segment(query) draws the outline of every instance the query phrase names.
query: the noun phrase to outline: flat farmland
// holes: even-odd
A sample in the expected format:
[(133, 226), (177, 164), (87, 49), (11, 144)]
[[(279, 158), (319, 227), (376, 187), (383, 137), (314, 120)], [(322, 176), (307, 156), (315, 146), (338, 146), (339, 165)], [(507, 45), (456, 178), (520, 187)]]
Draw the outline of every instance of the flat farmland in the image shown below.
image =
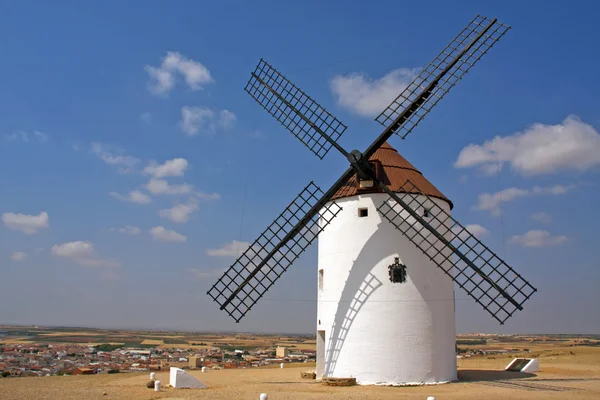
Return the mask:
[(145, 387), (148, 377), (147, 373), (81, 376), (4, 379), (0, 380), (0, 399), (17, 399), (32, 400), (41, 398), (80, 399), (168, 399), (257, 400), (260, 393), (268, 393), (271, 400), (284, 399), (290, 400), (311, 399), (321, 400), (330, 399), (356, 400), (369, 398), (381, 400), (396, 399), (422, 400), (429, 396), (445, 400), (512, 399), (586, 400), (600, 398), (600, 348), (594, 347), (575, 348), (550, 345), (539, 346), (540, 371), (534, 374), (511, 373), (502, 370), (512, 357), (474, 357), (459, 360), (459, 382), (440, 385), (413, 387), (380, 387), (366, 386), (344, 387), (327, 387), (314, 380), (300, 379), (300, 371), (313, 368), (315, 364), (300, 364), (283, 368), (265, 368), (212, 370), (205, 373), (195, 370), (189, 372), (207, 385), (208, 389), (194, 389), (176, 390), (168, 387), (168, 372), (157, 372), (157, 377), (164, 385), (159, 393)]
[(73, 328), (23, 327), (0, 326), (0, 332), (5, 332), (6, 336), (0, 338), (0, 343), (13, 344), (68, 344), (88, 346), (103, 344), (119, 344), (125, 347), (189, 348), (232, 347), (237, 347), (241, 349), (268, 349), (278, 346), (286, 346), (297, 350), (314, 349), (316, 345), (315, 339), (309, 335), (299, 336), (264, 335), (244, 334), (227, 334), (151, 331), (129, 331), (83, 328), (79, 329)]

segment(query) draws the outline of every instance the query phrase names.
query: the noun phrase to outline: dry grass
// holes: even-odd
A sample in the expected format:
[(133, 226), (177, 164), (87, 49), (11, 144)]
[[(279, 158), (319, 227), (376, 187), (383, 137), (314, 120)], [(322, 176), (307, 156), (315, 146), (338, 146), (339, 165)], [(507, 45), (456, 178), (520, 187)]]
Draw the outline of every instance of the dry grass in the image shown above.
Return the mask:
[(100, 333), (92, 332), (76, 332), (78, 331), (68, 332), (63, 331), (59, 332), (45, 333), (40, 333), (39, 336), (47, 337), (51, 337), (80, 336), (98, 336), (99, 334)]
[(146, 339), (141, 342), (142, 345), (160, 345), (164, 344), (164, 340), (156, 340), (150, 339)]
[[(326, 387), (315, 381), (302, 380), (299, 372), (315, 367), (308, 364), (287, 365), (285, 369), (273, 368), (263, 368), (211, 371), (204, 373), (197, 371), (190, 372), (210, 387), (203, 390), (176, 390), (164, 387), (159, 394), (145, 387), (148, 377), (148, 373), (83, 376), (0, 379), (0, 399), (38, 399), (42, 398), (61, 399), (166, 399), (257, 400), (260, 393), (268, 393), (271, 400), (330, 399), (357, 400), (366, 398), (379, 400), (406, 399), (422, 400), (431, 395), (444, 400), (542, 399), (559, 400), (600, 398), (600, 348), (573, 347), (558, 347), (550, 345), (536, 345), (534, 351), (539, 351), (540, 372), (535, 374), (506, 373), (503, 369), (512, 357), (504, 355), (494, 358), (478, 357), (459, 360), (459, 382), (443, 385), (416, 387), (378, 387), (366, 386), (344, 387)], [(169, 379), (167, 371), (156, 374), (165, 387)]]

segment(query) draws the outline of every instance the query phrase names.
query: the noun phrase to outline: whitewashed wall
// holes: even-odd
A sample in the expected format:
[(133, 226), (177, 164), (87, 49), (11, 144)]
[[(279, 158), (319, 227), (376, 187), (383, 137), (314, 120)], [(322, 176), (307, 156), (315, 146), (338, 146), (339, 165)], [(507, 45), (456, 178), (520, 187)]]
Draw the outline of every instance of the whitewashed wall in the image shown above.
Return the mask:
[[(452, 280), (425, 256), (389, 222), (377, 213), (376, 207), (389, 196), (382, 194), (370, 194), (335, 200), (344, 209), (319, 236), (318, 268), (323, 270), (322, 287), (318, 292), (317, 330), (325, 330), (324, 354), (318, 354), (317, 373), (332, 377), (356, 377), (359, 384), (377, 384), (400, 385), (449, 382), (456, 379), (454, 290)], [(407, 265), (407, 283), (390, 283), (387, 266), (394, 262), (394, 257), (400, 257), (400, 262)], [(368, 217), (358, 218), (358, 208), (368, 207)], [(445, 201), (435, 199), (436, 203), (449, 213), (449, 206)]]

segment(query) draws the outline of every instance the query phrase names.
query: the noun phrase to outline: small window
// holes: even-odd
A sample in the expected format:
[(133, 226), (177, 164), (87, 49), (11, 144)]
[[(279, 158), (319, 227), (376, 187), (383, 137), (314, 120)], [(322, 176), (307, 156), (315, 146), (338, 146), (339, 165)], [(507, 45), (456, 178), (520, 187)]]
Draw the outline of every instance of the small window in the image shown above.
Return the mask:
[(358, 216), (362, 218), (363, 217), (367, 217), (368, 215), (368, 208), (359, 208), (358, 211)]
[(323, 290), (323, 276), (324, 270), (322, 269), (319, 270), (318, 279), (318, 288), (319, 290)]
[(423, 218), (429, 218), (430, 216), (430, 210), (428, 208), (424, 208), (423, 213)]

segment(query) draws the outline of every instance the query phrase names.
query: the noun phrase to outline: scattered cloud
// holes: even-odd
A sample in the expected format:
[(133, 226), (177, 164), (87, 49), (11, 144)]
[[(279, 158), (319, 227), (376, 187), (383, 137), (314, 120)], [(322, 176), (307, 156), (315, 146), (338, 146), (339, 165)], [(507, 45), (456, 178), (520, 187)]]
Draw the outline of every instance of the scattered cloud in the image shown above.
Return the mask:
[(168, 93), (174, 88), (178, 75), (183, 78), (188, 87), (193, 90), (201, 90), (204, 84), (215, 83), (208, 69), (201, 63), (188, 58), (177, 52), (168, 52), (159, 67), (150, 66), (150, 65), (145, 66), (145, 70), (148, 74), (150, 78), (149, 89), (153, 94), (162, 95)]
[(210, 256), (223, 257), (237, 257), (240, 255), (250, 247), (250, 243), (242, 241), (237, 241), (235, 240), (230, 243), (225, 244), (221, 247), (216, 249), (207, 249), (206, 253)]
[(133, 190), (135, 191), (131, 191), (126, 195), (122, 195), (118, 193), (114, 192), (110, 192), (109, 195), (114, 198), (121, 201), (139, 204), (149, 204), (152, 200), (148, 195), (138, 190)]
[(162, 226), (153, 227), (150, 232), (155, 240), (167, 242), (183, 242), (187, 241), (187, 237), (172, 230), (167, 229)]
[(152, 117), (151, 113), (147, 112), (145, 112), (141, 114), (139, 118), (141, 121), (147, 124), (150, 124), (152, 121)]
[(218, 131), (223, 131), (230, 130), (234, 126), (237, 119), (236, 115), (232, 112), (228, 110), (222, 110), (218, 113), (209, 108), (200, 106), (184, 106), (181, 110), (181, 120), (179, 124), (182, 131), (189, 136), (193, 136), (199, 133), (210, 134), (214, 134)]
[(5, 225), (10, 229), (17, 230), (27, 234), (36, 234), (40, 229), (49, 227), (49, 218), (47, 212), (42, 212), (38, 215), (31, 215), (11, 213), (6, 213), (2, 214), (2, 219)]
[(19, 251), (17, 251), (12, 253), (11, 258), (13, 261), (17, 261), (19, 262), (24, 261), (27, 257), (27, 253)]
[(523, 131), (504, 137), (498, 136), (491, 140), (485, 142), (481, 145), (471, 144), (462, 149), (454, 165), (457, 168), (477, 167), (487, 174), (494, 174), (500, 171), (505, 164), (509, 164), (512, 170), (524, 176), (530, 176), (555, 173), (561, 171), (575, 171), (582, 172), (596, 166), (600, 165), (600, 133), (590, 125), (583, 122), (576, 116), (570, 115), (561, 123), (554, 125), (534, 124)]
[(31, 133), (22, 131), (18, 131), (11, 134), (5, 135), (5, 139), (11, 141), (15, 141), (19, 140), (25, 142), (31, 142), (44, 143), (49, 140), (49, 135), (39, 131), (35, 130)]
[(126, 155), (124, 154), (124, 150), (113, 147), (102, 143), (95, 142), (91, 144), (91, 151), (99, 158), (108, 165), (114, 166), (118, 168), (119, 172), (124, 173), (129, 173), (135, 171), (135, 169), (140, 160), (132, 156)]
[(554, 246), (563, 244), (568, 241), (568, 237), (563, 235), (559, 236), (552, 236), (549, 232), (542, 230), (531, 230), (522, 235), (515, 235), (510, 238), (510, 243), (520, 245), (526, 247), (539, 247)]
[(224, 129), (224, 130), (228, 130), (234, 127), (237, 117), (234, 113), (228, 110), (224, 109), (224, 110), (220, 111), (219, 116), (218, 125)]
[(124, 227), (118, 228), (111, 228), (110, 231), (119, 233), (133, 236), (141, 233), (141, 229), (137, 227), (129, 225), (125, 225)]
[(492, 215), (499, 216), (500, 214), (502, 204), (508, 202), (524, 197), (539, 195), (559, 195), (564, 194), (575, 188), (575, 185), (553, 185), (555, 186), (545, 187), (535, 186), (530, 189), (524, 189), (513, 187), (509, 188), (493, 193), (481, 193), (478, 198), (478, 203), (475, 207), (476, 210), (485, 210), (490, 211)]
[(331, 81), (330, 86), (335, 98), (339, 105), (361, 116), (370, 117), (375, 117), (387, 107), (413, 80), (419, 74), (419, 69), (413, 69), (402, 68), (391, 71), (379, 79), (373, 79), (361, 73), (354, 73), (343, 76), (341, 75), (335, 76)]
[(192, 186), (186, 183), (182, 184), (169, 184), (166, 180), (160, 179), (156, 179), (152, 178), (146, 186), (147, 190), (153, 194), (174, 195), (189, 194), (193, 190)]
[[(474, 236), (480, 238), (489, 235), (489, 230), (482, 226), (478, 224), (467, 224), (465, 227), (467, 231), (471, 233)], [(461, 231), (458, 236), (462, 239), (466, 239), (468, 236), (467, 232)]]
[(167, 209), (160, 210), (158, 213), (161, 218), (166, 218), (173, 222), (178, 223), (185, 223), (189, 220), (192, 213), (198, 210), (198, 204), (196, 199), (190, 198), (186, 204), (178, 204), (171, 208)]
[(51, 249), (52, 254), (59, 257), (70, 259), (79, 265), (86, 267), (105, 267), (109, 268), (116, 267), (120, 267), (121, 264), (115, 260), (96, 258), (94, 255), (95, 251), (94, 246), (91, 242), (85, 241), (75, 241), (54, 245)]
[(539, 212), (531, 215), (531, 219), (533, 220), (547, 224), (551, 222), (552, 220), (552, 216), (544, 212)]
[(144, 168), (144, 173), (151, 175), (155, 178), (159, 178), (177, 176), (183, 176), (188, 167), (189, 164), (187, 160), (183, 158), (176, 158), (171, 160), (165, 161), (162, 165), (153, 160)]
[(198, 279), (203, 279), (213, 277), (219, 277), (228, 269), (226, 268), (222, 268), (210, 270), (203, 270), (192, 268), (186, 270), (188, 271), (188, 272)]

